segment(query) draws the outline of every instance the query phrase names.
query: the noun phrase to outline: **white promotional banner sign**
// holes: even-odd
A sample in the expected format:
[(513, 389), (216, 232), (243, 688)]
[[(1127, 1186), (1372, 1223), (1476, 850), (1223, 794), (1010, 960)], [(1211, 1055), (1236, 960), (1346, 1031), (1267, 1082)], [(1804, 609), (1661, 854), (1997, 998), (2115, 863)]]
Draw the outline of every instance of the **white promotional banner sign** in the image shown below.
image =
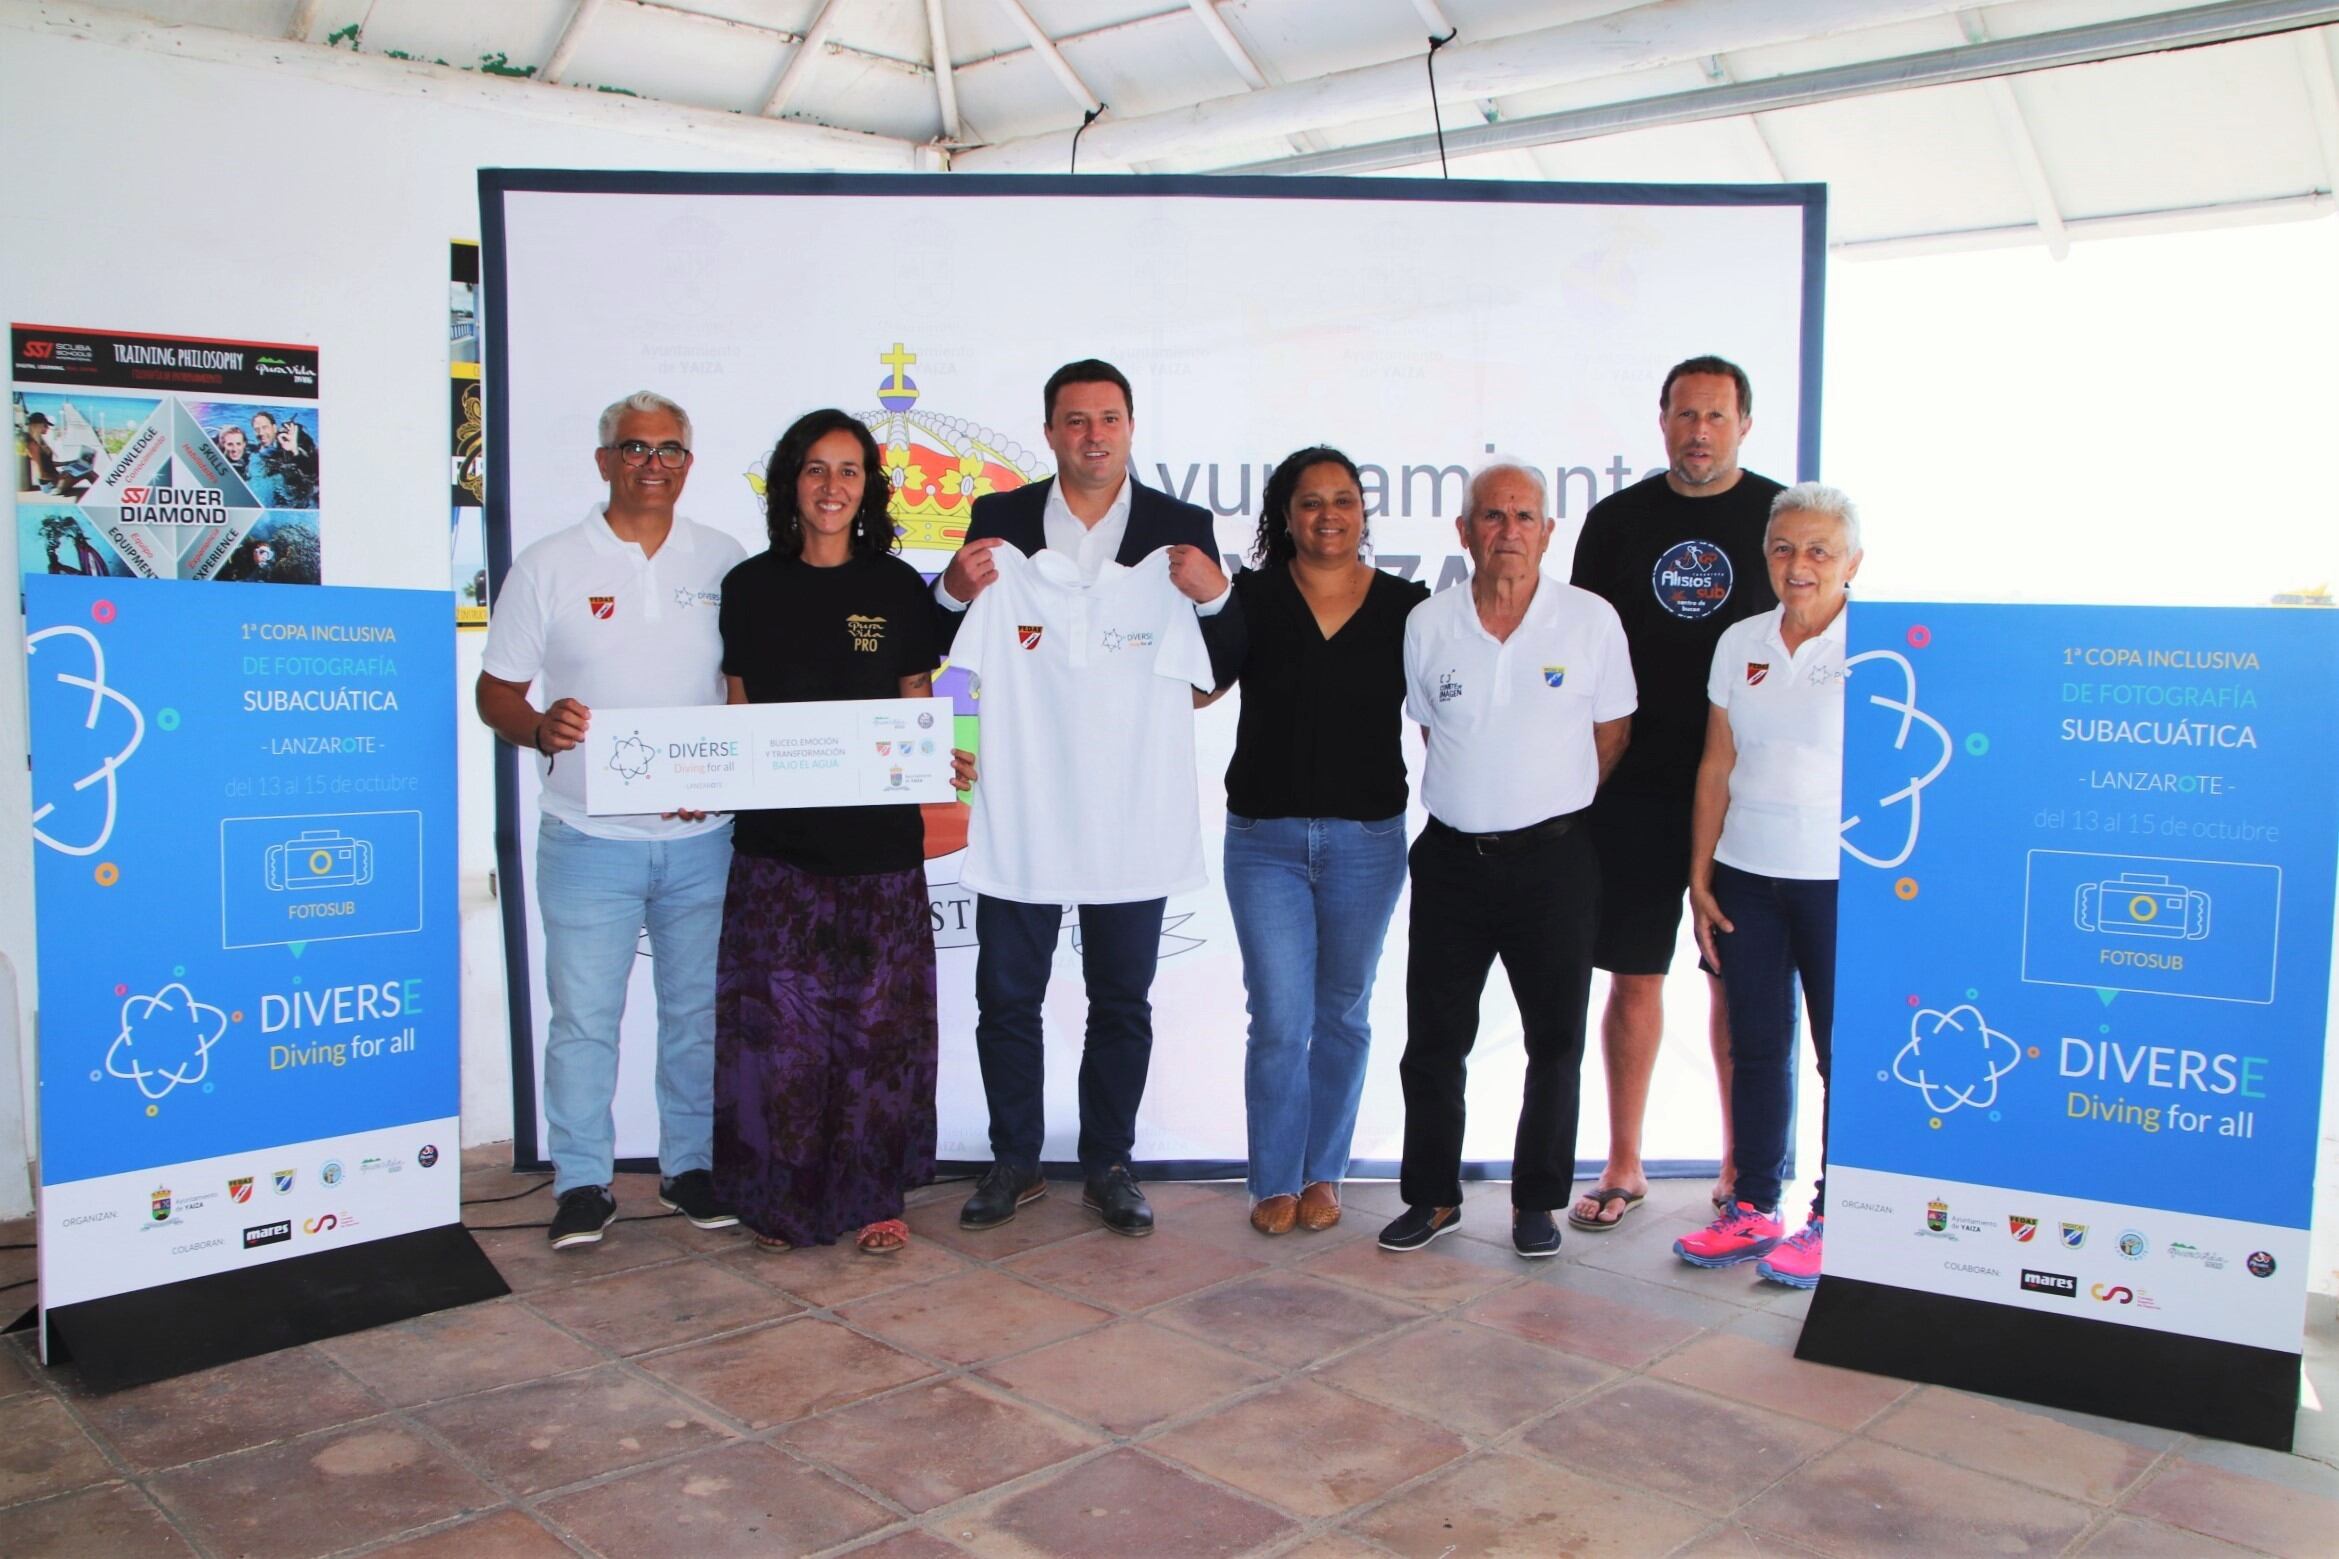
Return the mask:
[[(1441, 589), (1467, 577), (1455, 524), (1471, 468), (1500, 451), (1543, 472), (1558, 521), (1545, 571), (1562, 578), (1589, 505), (1664, 465), (1656, 393), (1670, 364), (1709, 351), (1746, 366), (1756, 391), (1745, 465), (1784, 481), (1815, 472), (1824, 205), (1817, 186), (1587, 186), (1387, 180), (757, 176), (484, 170), (482, 180), (493, 571), (606, 496), (592, 458), (599, 411), (628, 392), (649, 387), (689, 409), (696, 455), (680, 512), (764, 547), (762, 476), (776, 436), (801, 412), (834, 404), (865, 418), (885, 452), (907, 559), (929, 575), (948, 564), (975, 498), (1052, 474), (1041, 425), (1043, 381), (1068, 360), (1102, 357), (1132, 380), (1136, 479), (1211, 510), (1229, 571), (1251, 551), (1265, 475), (1286, 452), (1328, 442), (1361, 464), (1376, 562)], [(1138, 1129), (1137, 1158), (1181, 1172), (1222, 1171), (1244, 1160), (1242, 969), (1218, 873), (1233, 695), (1199, 717), (1198, 777), (1211, 885), (1170, 900), (1153, 999), (1156, 1050)], [(960, 887), (964, 809), (929, 811), (928, 864), (941, 983), (940, 1158), (986, 1161), (988, 1121), (973, 1044), (973, 895)], [(509, 754), (499, 797), (514, 994), (518, 1156), (541, 1154), (540, 1065), (547, 1015), (533, 884), (536, 776)], [(1721, 1140), (1702, 989), (1685, 935), (1645, 1143), (1653, 1167), (1713, 1162)], [(1373, 1048), (1354, 1146), (1360, 1172), (1389, 1172), (1401, 1150), (1406, 902), (1399, 901), (1372, 1003)], [(1470, 1080), (1469, 1160), (1507, 1162), (1525, 1064), (1516, 1009), (1502, 979), (1489, 981)], [(1084, 1001), (1069, 920), (1048, 1004), (1047, 1159), (1072, 1159)], [(618, 1106), (618, 1155), (655, 1156), (654, 1009), (645, 945), (629, 1000)], [(1605, 1148), (1604, 1101), (1594, 1060), (1586, 1066), (1581, 1153), (1594, 1165)], [(946, 667), (936, 682), (970, 736), (974, 707), (964, 675)], [(1420, 743), (1409, 730), (1406, 753), (1418, 788)]]
[(703, 706), (668, 709), (596, 709), (584, 743), (588, 812), (599, 816), (687, 809), (702, 811), (945, 802), (953, 799), (950, 752), (954, 718), (950, 699), (932, 698)]

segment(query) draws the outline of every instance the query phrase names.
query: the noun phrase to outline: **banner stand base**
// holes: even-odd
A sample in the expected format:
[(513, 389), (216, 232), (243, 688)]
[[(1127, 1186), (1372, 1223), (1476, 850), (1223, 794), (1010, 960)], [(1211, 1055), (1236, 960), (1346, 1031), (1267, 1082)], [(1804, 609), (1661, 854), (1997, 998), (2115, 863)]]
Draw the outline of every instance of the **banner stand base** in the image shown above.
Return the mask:
[(238, 1360), (506, 1295), (511, 1291), (467, 1229), (459, 1223), (50, 1309), (45, 1314), (48, 1363), (72, 1362), (89, 1390), (103, 1393), (187, 1374)]
[(2299, 1354), (1822, 1275), (1796, 1349), (1799, 1359), (2103, 1416), (2289, 1452), (2293, 1447), (2302, 1363)]

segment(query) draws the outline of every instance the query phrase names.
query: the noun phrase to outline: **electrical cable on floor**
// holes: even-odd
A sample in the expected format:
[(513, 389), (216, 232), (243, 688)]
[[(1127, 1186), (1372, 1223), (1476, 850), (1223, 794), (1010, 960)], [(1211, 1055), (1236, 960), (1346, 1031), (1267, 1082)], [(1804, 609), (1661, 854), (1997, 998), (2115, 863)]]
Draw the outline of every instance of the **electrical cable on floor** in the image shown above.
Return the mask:
[(462, 1206), (483, 1205), (519, 1200), (542, 1190), (553, 1183), (552, 1177), (548, 1177), (537, 1184), (506, 1196), (466, 1199), (458, 1204)]

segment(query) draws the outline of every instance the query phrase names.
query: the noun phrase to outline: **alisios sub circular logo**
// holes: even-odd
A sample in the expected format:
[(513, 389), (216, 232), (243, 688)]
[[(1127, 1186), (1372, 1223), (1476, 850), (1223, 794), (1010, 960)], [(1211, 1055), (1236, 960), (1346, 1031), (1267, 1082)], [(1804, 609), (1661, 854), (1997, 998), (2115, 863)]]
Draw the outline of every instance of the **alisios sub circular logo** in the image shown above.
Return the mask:
[(416, 1161), (421, 1168), (430, 1169), (438, 1162), (439, 1152), (434, 1144), (425, 1144), (416, 1152)]
[(2268, 1252), (2261, 1250), (2252, 1252), (2246, 1259), (2246, 1268), (2251, 1275), (2258, 1278), (2270, 1277), (2276, 1270), (2276, 1259)]
[(2149, 1244), (2145, 1236), (2139, 1231), (2129, 1229), (2122, 1232), (2115, 1243), (2120, 1256), (2130, 1260), (2142, 1260), (2149, 1252)]
[(327, 1160), (320, 1170), (320, 1181), (328, 1187), (340, 1184), (345, 1176), (344, 1166), (337, 1160)]
[(1685, 621), (1695, 621), (1711, 615), (1728, 601), (1734, 582), (1734, 569), (1725, 551), (1710, 541), (1692, 539), (1677, 543), (1659, 556), (1652, 573), (1652, 588), (1659, 604), (1670, 614)]

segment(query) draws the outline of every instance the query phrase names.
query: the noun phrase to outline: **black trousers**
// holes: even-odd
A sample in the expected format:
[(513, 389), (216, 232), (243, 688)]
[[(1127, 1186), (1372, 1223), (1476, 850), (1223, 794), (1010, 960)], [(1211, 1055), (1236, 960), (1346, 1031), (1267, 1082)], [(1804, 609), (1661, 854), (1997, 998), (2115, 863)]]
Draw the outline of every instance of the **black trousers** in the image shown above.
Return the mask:
[[(1079, 906), (1080, 948), (1089, 1010), (1079, 1077), (1080, 1131), (1077, 1152), (1084, 1175), (1092, 1176), (1131, 1157), (1137, 1116), (1149, 1070), (1152, 1028), (1149, 992), (1156, 970), (1166, 898), (1138, 902)], [(977, 894), (976, 1046), (991, 1117), (990, 1136), (994, 1157), (1030, 1170), (1040, 1163), (1045, 1133), (1043, 1004), (1060, 937), (1064, 906), (1031, 904)]]
[(1598, 858), (1581, 823), (1517, 849), (1484, 854), (1473, 841), (1432, 823), (1412, 845), (1407, 1045), (1399, 1068), (1406, 1108), (1400, 1194), (1412, 1206), (1459, 1206), (1467, 1060), (1477, 1035), (1480, 999), (1493, 961), (1500, 957), (1520, 1010), (1527, 1067), (1513, 1155), (1512, 1204), (1522, 1209), (1553, 1210), (1568, 1204), (1573, 1183), (1582, 1057), (1599, 894)]

